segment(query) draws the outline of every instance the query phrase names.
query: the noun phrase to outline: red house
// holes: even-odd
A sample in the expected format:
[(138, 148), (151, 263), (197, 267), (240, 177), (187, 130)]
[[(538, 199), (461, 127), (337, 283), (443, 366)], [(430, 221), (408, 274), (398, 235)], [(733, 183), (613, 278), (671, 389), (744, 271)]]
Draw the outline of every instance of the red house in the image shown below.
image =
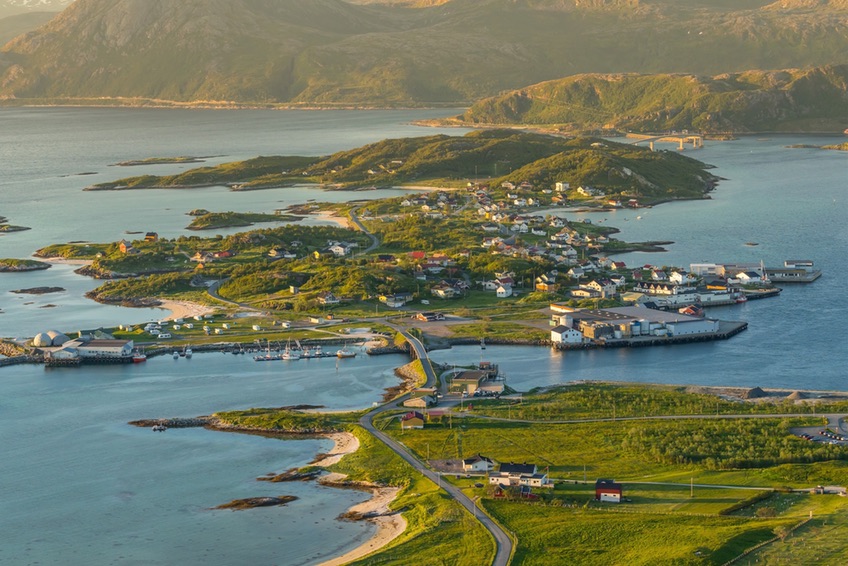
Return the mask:
[(602, 502), (607, 502), (620, 503), (622, 499), (622, 485), (610, 479), (597, 479), (595, 486), (596, 495), (595, 499)]

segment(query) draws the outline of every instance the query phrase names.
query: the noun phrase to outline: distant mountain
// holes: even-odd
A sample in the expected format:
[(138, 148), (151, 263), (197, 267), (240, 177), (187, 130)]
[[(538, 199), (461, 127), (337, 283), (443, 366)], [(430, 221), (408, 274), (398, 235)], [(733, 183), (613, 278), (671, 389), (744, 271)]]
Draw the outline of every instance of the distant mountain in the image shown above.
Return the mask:
[(556, 126), (566, 130), (588, 131), (602, 129), (654, 132), (688, 129), (704, 132), (826, 131), (841, 132), (848, 126), (848, 64), (803, 70), (753, 71), (706, 77), (691, 75), (580, 75), (543, 83), (483, 100), (475, 104), (458, 119), (459, 123), (492, 125), (515, 124)]
[(588, 72), (615, 72), (716, 74), (758, 68), (782, 68), (848, 63), (848, 0), (620, 0), (358, 0), (354, 3), (332, 0), (78, 0), (48, 24), (15, 39), (0, 50), (0, 97), (57, 101), (73, 99), (131, 98), (186, 102), (227, 101), (250, 104), (455, 105), (546, 80)]
[(72, 0), (0, 0), (0, 19), (19, 14), (31, 12), (49, 12), (56, 13), (62, 11), (74, 1)]
[(27, 12), (6, 17), (0, 17), (0, 45), (4, 44), (14, 38), (23, 33), (33, 30), (49, 21), (51, 19), (56, 16), (56, 12)]

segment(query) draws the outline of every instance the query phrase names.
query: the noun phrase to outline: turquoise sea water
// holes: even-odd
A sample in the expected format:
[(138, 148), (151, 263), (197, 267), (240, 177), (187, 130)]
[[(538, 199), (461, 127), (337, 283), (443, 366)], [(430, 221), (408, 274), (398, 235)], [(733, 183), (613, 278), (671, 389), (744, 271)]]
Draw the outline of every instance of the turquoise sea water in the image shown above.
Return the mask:
[[(4, 451), (0, 466), (1, 564), (311, 564), (345, 551), (370, 535), (371, 525), (336, 522), (335, 516), (366, 495), (305, 484), (270, 484), (254, 481), (257, 476), (303, 464), (330, 445), (324, 440), (286, 441), (192, 429), (156, 433), (126, 426), (128, 420), (149, 417), (192, 416), (220, 410), (313, 402), (335, 409), (362, 408), (379, 399), (382, 389), (397, 382), (391, 370), (405, 361), (401, 356), (344, 360), (336, 374), (335, 360), (257, 363), (244, 356), (208, 354), (186, 359), (155, 358), (142, 365), (50, 370), (35, 365), (0, 369), (0, 414)], [(788, 286), (779, 298), (713, 309), (709, 316), (750, 322), (749, 330), (728, 341), (647, 349), (553, 353), (546, 349), (523, 347), (466, 347), (433, 353), (437, 361), (469, 363), (484, 357), (502, 365), (512, 386), (521, 389), (587, 378), (714, 385), (847, 389), (843, 278), (848, 242), (848, 158), (845, 153), (784, 148), (791, 143), (831, 143), (833, 138), (792, 136), (713, 143), (691, 155), (717, 166), (714, 172), (724, 178), (710, 200), (672, 203), (645, 210), (588, 215), (594, 221), (616, 225), (626, 240), (674, 240), (667, 253), (623, 255), (627, 264), (683, 264), (704, 261), (760, 261), (778, 265), (783, 259), (810, 258), (826, 273), (812, 285)], [(447, 115), (449, 111), (346, 111), (316, 112), (77, 109), (0, 109), (0, 214), (32, 231), (0, 236), (0, 257), (26, 257), (43, 244), (73, 240), (114, 241), (128, 230), (154, 230), (169, 238), (183, 234), (190, 209), (265, 211), (314, 198), (321, 200), (373, 197), (388, 193), (323, 193), (305, 187), (235, 194), (222, 188), (183, 191), (81, 192), (83, 186), (132, 174), (176, 172), (190, 166), (109, 167), (121, 160), (180, 155), (215, 156), (210, 164), (269, 154), (324, 154), (384, 138), (439, 133), (410, 125), (413, 119)], [(56, 266), (48, 271), (0, 276), (0, 336), (30, 335), (49, 327), (64, 329), (138, 322), (159, 314), (94, 304), (81, 296), (97, 283), (74, 275), (70, 266)], [(302, 497), (286, 507), (237, 512), (208, 510), (234, 498), (282, 494)], [(39, 296), (13, 295), (8, 290), (43, 285), (64, 286), (64, 293)]]

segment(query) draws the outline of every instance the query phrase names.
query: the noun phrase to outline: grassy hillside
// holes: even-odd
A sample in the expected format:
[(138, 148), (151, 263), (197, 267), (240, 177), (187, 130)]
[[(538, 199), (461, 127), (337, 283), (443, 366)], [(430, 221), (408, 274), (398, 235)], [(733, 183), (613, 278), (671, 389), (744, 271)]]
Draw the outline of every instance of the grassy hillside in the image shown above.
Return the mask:
[(78, 0), (48, 25), (17, 38), (0, 50), (0, 96), (13, 100), (107, 103), (102, 97), (129, 104), (169, 101), (204, 103), (362, 105), (461, 104), (529, 84), (587, 72), (674, 72), (712, 74), (756, 68), (779, 68), (846, 63), (848, 6), (844, 0), (779, 2), (710, 0), (677, 2), (666, 0), (463, 0), (431, 1), (361, 0), (355, 4), (336, 0), (249, 0), (186, 2), (179, 0)]
[(159, 177), (148, 175), (123, 179), (90, 187), (96, 189), (194, 186), (201, 184), (237, 183), (240, 189), (280, 186), (295, 180), (307, 180), (345, 186), (391, 186), (412, 183), (462, 187), (475, 178), (486, 179), (492, 188), (498, 189), (504, 181), (529, 182), (538, 188), (551, 187), (558, 181), (569, 182), (575, 189), (581, 185), (591, 185), (611, 193), (626, 192), (651, 199), (700, 198), (715, 180), (702, 162), (671, 152), (653, 152), (646, 148), (585, 138), (568, 139), (554, 136), (505, 130), (474, 131), (461, 137), (444, 135), (386, 140), (319, 158), (263, 157), (246, 161), (190, 170), (175, 176)]
[(592, 130), (604, 128), (650, 132), (689, 129), (706, 132), (801, 131), (842, 131), (848, 124), (848, 64), (801, 70), (787, 70), (767, 72), (755, 71), (706, 77), (691, 75), (581, 75), (543, 83), (480, 101), (461, 116), (458, 121), (474, 124), (518, 124), (555, 125), (570, 130)]

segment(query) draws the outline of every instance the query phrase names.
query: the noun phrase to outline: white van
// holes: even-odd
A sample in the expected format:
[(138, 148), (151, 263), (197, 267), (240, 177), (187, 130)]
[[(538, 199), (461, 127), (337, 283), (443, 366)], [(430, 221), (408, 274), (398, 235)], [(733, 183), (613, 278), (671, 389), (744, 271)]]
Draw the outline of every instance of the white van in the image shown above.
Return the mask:
[(172, 338), (172, 335), (169, 333), (162, 333), (158, 334), (158, 336), (159, 339), (168, 339)]

